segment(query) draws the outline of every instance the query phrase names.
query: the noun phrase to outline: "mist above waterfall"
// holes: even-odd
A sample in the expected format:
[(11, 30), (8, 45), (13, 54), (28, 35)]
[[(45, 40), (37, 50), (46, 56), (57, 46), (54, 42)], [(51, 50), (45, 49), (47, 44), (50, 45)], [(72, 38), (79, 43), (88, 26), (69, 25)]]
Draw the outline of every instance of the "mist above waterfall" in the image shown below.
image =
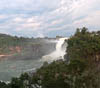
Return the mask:
[[(27, 40), (25, 46), (24, 45), (22, 49), (21, 47), (22, 51), (23, 52), (17, 53), (15, 53), (8, 57), (3, 57), (3, 58), (0, 62), (0, 80), (6, 81), (11, 80), (9, 79), (13, 76), (14, 77), (18, 76), (23, 72), (27, 72), (34, 71), (34, 69), (41, 67), (44, 62), (44, 61), (51, 62), (55, 60), (62, 59), (63, 59), (63, 57), (65, 53), (66, 49), (66, 45), (64, 41), (66, 41), (64, 40), (68, 38), (58, 38), (60, 39), (56, 38), (34, 38), (30, 39), (24, 39)], [(5, 39), (6, 41), (6, 38)]]
[[(58, 40), (56, 40), (56, 50), (49, 54), (42, 57), (42, 60), (45, 61), (52, 61), (60, 59), (64, 59), (64, 54), (65, 56), (67, 44), (64, 44), (65, 42), (65, 40), (69, 39), (67, 38), (61, 38)], [(64, 45), (64, 47), (62, 46)]]

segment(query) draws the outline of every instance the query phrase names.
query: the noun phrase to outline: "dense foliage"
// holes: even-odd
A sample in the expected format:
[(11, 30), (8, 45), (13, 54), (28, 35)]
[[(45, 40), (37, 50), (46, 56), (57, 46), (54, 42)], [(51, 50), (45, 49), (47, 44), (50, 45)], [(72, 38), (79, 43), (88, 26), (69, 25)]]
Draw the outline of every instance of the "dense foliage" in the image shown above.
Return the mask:
[(19, 46), (20, 47), (24, 47), (30, 39), (28, 38), (21, 37), (6, 35), (8, 34), (0, 34), (0, 54), (6, 54), (11, 53), (11, 50), (15, 48), (13, 47)]
[(73, 58), (81, 60), (88, 61), (93, 63), (94, 62), (95, 63), (100, 61), (100, 33), (98, 32), (88, 32), (87, 28), (83, 27), (85, 28), (79, 29), (78, 28), (74, 36), (71, 37), (68, 41), (68, 45), (67, 54), (68, 58), (73, 59)]
[[(15, 59), (28, 59), (26, 58), (33, 59), (37, 59), (42, 57), (42, 56), (52, 52), (54, 49), (55, 51), (55, 43), (51, 43), (45, 42), (49, 39), (50, 41), (50, 38), (31, 38), (21, 37), (13, 36), (5, 34), (0, 34), (0, 59), (4, 58), (8, 56), (12, 56), (8, 58)], [(49, 48), (51, 49), (48, 49)]]
[(85, 28), (79, 29), (78, 28), (74, 36), (67, 40), (68, 45), (67, 50), (67, 54), (65, 55), (65, 59), (64, 61), (62, 60), (55, 61), (49, 64), (46, 62), (44, 63), (42, 67), (36, 70), (36, 72), (29, 74), (31, 73), (26, 73), (22, 74), (19, 78), (12, 78), (11, 82), (10, 83), (6, 85), (7, 84), (0, 82), (1, 88), (100, 88), (100, 52), (100, 32), (88, 32), (87, 28), (83, 27)]

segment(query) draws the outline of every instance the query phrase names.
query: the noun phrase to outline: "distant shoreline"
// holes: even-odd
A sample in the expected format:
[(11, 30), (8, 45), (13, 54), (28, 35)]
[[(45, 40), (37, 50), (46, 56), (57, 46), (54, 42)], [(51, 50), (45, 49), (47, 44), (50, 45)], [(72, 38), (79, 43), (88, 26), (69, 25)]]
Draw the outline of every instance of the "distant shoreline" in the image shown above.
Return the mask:
[(11, 56), (11, 54), (0, 54), (0, 59), (3, 58)]

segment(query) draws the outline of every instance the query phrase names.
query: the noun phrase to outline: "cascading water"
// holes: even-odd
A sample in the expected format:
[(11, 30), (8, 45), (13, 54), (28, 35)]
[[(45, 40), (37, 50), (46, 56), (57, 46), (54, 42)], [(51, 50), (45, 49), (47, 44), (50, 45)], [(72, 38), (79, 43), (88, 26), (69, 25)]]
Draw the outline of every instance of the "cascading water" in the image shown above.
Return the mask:
[(52, 61), (60, 59), (64, 59), (64, 54), (65, 56), (66, 50), (67, 45), (66, 43), (64, 48), (62, 48), (64, 43), (65, 43), (65, 40), (69, 39), (67, 38), (61, 38), (57, 41), (56, 46), (56, 50), (50, 54), (48, 55), (43, 56), (42, 59), (42, 60), (47, 61)]

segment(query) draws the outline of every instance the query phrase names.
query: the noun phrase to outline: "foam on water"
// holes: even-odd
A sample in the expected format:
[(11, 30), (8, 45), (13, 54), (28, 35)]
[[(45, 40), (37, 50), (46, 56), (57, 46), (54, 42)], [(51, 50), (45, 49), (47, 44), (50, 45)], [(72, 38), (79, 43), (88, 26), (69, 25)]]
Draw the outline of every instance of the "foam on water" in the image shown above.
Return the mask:
[[(56, 46), (56, 50), (48, 55), (43, 56), (42, 59), (44, 61), (52, 61), (60, 59), (64, 59), (65, 51), (66, 53), (66, 48), (63, 49), (62, 47), (66, 39), (67, 40), (69, 38), (61, 38), (57, 41)], [(66, 46), (67, 48), (67, 43)]]
[[(56, 44), (56, 50), (49, 54), (42, 57), (42, 59), (40, 59), (36, 60), (38, 59), (34, 60), (35, 59), (29, 60), (19, 60), (21, 59), (18, 60), (14, 59), (16, 60), (11, 60), (9, 59), (0, 61), (0, 80), (2, 80), (6, 82), (10, 82), (8, 81), (11, 80), (12, 77), (18, 77), (21, 73), (26, 72), (31, 72), (29, 71), (34, 72), (35, 70), (36, 69), (42, 66), (43, 62), (46, 61), (50, 62), (56, 60), (60, 59), (64, 59), (64, 56), (66, 49), (65, 47), (67, 47), (67, 46), (63, 47), (65, 42), (64, 43), (65, 39), (69, 39), (67, 38), (60, 38), (59, 40), (55, 40), (49, 41), (47, 42), (55, 42)], [(67, 45), (66, 43), (65, 45)]]

